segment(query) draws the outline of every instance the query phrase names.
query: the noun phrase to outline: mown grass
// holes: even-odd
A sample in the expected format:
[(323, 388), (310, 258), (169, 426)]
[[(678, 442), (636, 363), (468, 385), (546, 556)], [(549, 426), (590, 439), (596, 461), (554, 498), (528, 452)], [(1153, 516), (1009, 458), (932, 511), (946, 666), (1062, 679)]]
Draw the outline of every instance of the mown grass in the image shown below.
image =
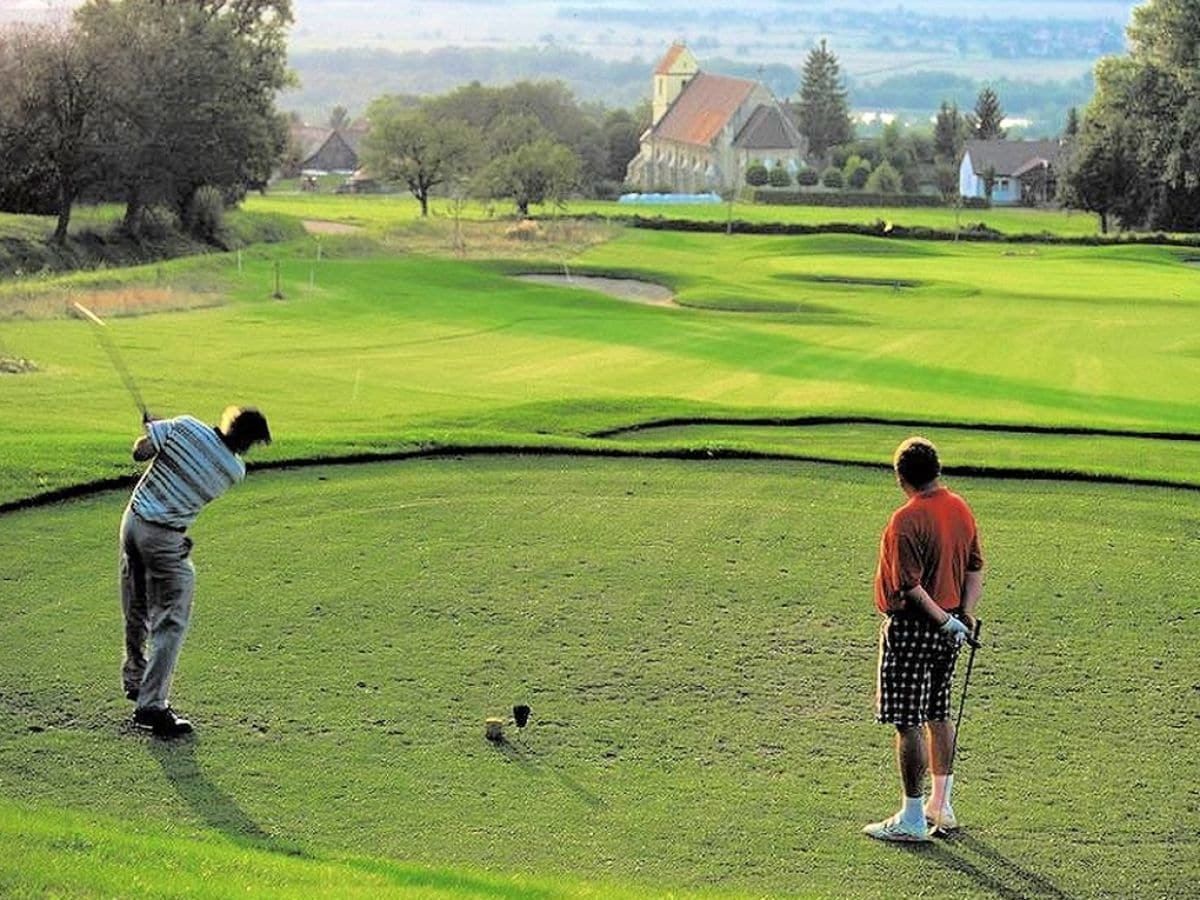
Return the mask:
[[(1200, 413), (1192, 386), (1196, 360), (1194, 270), (1165, 248), (1002, 248), (832, 236), (801, 238), (735, 237), (629, 232), (576, 256), (486, 265), (420, 256), (338, 257), (336, 240), (321, 242), (330, 252), (318, 264), (313, 240), (244, 255), (240, 275), (234, 256), (174, 263), (116, 275), (122, 285), (199, 277), (225, 289), (226, 305), (192, 312), (121, 320), (110, 328), (152, 409), (163, 415), (187, 410), (213, 418), (225, 402), (257, 402), (267, 410), (281, 438), (263, 457), (273, 460), (434, 444), (579, 444), (594, 430), (670, 416), (859, 414), (916, 420), (1106, 426), (1146, 430), (1200, 431)], [(104, 353), (81, 321), (0, 322), (0, 338), (10, 355), (34, 360), (38, 374), (5, 377), (0, 412), (12, 428), (0, 436), (0, 501), (133, 470), (124, 453), (138, 419)], [(533, 286), (508, 277), (510, 271), (563, 270), (638, 275), (671, 286), (686, 309), (651, 309), (568, 287)], [(1057, 464), (1073, 445), (1025, 444), (1027, 465)], [(847, 290), (835, 277), (910, 280), (921, 288)], [(1013, 454), (975, 443), (969, 464), (1013, 461)], [(280, 262), (285, 301), (272, 300), (274, 262)], [(1140, 454), (1124, 462), (1127, 475), (1144, 471)]]
[[(733, 219), (756, 224), (777, 223), (814, 226), (836, 223), (871, 226), (880, 220), (898, 226), (930, 228), (952, 232), (979, 223), (1005, 234), (1046, 234), (1063, 237), (1089, 237), (1099, 235), (1098, 217), (1083, 212), (1001, 207), (983, 210), (945, 208), (776, 206), (742, 202), (708, 205), (661, 205), (621, 204), (616, 202), (571, 200), (561, 205), (532, 206), (531, 213), (538, 217), (593, 215), (608, 218), (657, 217), (707, 222), (724, 222)], [(406, 193), (366, 196), (271, 193), (248, 197), (245, 203), (247, 209), (282, 213), (304, 218), (346, 222), (385, 231), (419, 218), (419, 205)], [(471, 201), (463, 206), (460, 214), (472, 219), (512, 218), (515, 214), (514, 206), (501, 202)], [(445, 198), (433, 198), (430, 205), (431, 215), (448, 219), (454, 215), (452, 202)]]
[(217, 830), (200, 828), (172, 829), (46, 808), (27, 808), (0, 799), (0, 831), (7, 852), (0, 859), (0, 891), (7, 897), (81, 897), (114, 896), (214, 898), (231, 897), (425, 898), (541, 900), (551, 897), (647, 897), (655, 892), (611, 884), (598, 885), (571, 880), (492, 875), (461, 869), (411, 865), (368, 857), (309, 853), (248, 838), (232, 840)]
[(890, 425), (866, 424), (781, 426), (724, 423), (654, 427), (613, 436), (622, 444), (635, 442), (648, 448), (710, 450), (716, 453), (740, 450), (886, 466), (895, 447), (916, 430), (933, 442), (951, 460), (987, 460), (986, 465), (1000, 469), (1030, 468), (1031, 459), (1037, 462), (1036, 468), (1095, 476), (1130, 477), (1130, 461), (1136, 459), (1136, 477), (1200, 486), (1200, 440), (1162, 440), (1120, 436), (1011, 433), (925, 425)]
[[(200, 580), (193, 624), (173, 698), (202, 728), (195, 742), (165, 745), (128, 733), (119, 685), (120, 616), (110, 573), (124, 492), (5, 517), (0, 604), (0, 792), (21, 808), (65, 809), (127, 823), (132, 833), (166, 834), (163, 865), (190, 888), (198, 871), (236, 886), (259, 848), (305, 853), (319, 861), (347, 854), (403, 860), (406, 867), (622, 884), (657, 889), (719, 887), (758, 895), (1028, 897), (1182, 897), (1199, 876), (1194, 846), (1196, 744), (1185, 739), (1199, 712), (1190, 647), (1199, 639), (1193, 559), (1200, 546), (1195, 495), (1178, 491), (954, 479), (979, 516), (988, 563), (984, 647), (976, 661), (959, 754), (956, 807), (968, 830), (963, 839), (916, 851), (877, 845), (857, 833), (864, 822), (893, 811), (897, 789), (888, 730), (871, 722), (876, 620), (869, 594), (879, 530), (900, 497), (887, 473), (788, 463), (703, 463), (498, 457), (260, 474), (207, 510), (194, 531)], [(70, 846), (3, 864), (11, 883), (88, 885)], [(482, 721), (519, 701), (533, 706), (531, 726), (502, 749), (483, 741)], [(296, 868), (268, 865), (264, 883), (299, 893), (325, 876), (301, 857)], [(220, 837), (244, 850), (235, 857), (207, 848)]]

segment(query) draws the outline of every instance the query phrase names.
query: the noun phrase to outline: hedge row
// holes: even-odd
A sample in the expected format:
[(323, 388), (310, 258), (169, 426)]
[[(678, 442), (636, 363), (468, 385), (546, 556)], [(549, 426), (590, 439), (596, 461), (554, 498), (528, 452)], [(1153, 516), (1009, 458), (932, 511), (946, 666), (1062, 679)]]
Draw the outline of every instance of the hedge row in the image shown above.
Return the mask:
[[(904, 208), (923, 207), (938, 208), (952, 206), (936, 195), (904, 194), (882, 194), (858, 192), (819, 192), (760, 190), (754, 192), (754, 202), (769, 205), (799, 205), (829, 207), (850, 207), (875, 206)], [(992, 206), (986, 198), (962, 197), (962, 207), (966, 209), (988, 209)]]
[(625, 223), (632, 227), (667, 231), (801, 236), (817, 234), (840, 234), (920, 240), (1055, 244), (1095, 246), (1131, 244), (1200, 247), (1200, 236), (1184, 238), (1173, 237), (1162, 233), (1123, 234), (1116, 236), (1064, 236), (1044, 232), (1033, 234), (1006, 234), (979, 222), (968, 224), (958, 231), (915, 226), (895, 225), (879, 220), (872, 224), (836, 223), (809, 225), (790, 223), (754, 223), (738, 220), (727, 222), (635, 216), (627, 217), (607, 217)]

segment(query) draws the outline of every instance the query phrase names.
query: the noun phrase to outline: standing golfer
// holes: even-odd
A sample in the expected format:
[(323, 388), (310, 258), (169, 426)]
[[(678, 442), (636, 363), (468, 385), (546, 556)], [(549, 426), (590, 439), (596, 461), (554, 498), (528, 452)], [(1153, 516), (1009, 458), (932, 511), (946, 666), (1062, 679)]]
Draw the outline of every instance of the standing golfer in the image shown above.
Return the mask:
[[(120, 532), (120, 582), (125, 625), (125, 656), (122, 675), (126, 697), (137, 702), (133, 723), (164, 738), (191, 733), (191, 723), (175, 715), (167, 703), (173, 674), (189, 621), (196, 573), (190, 558), (192, 543), (186, 532), (203, 507), (245, 477), (245, 467), (240, 456), (256, 443), (270, 443), (271, 437), (266, 419), (257, 409), (231, 406), (224, 410), (219, 427), (209, 426), (188, 415), (159, 421), (145, 416), (145, 434), (134, 443), (133, 456), (136, 461), (152, 461), (135, 488), (122, 520)], [(145, 654), (147, 635), (152, 646), (148, 661)]]
[[(950, 803), (955, 732), (950, 717), (952, 677), (959, 649), (974, 627), (973, 613), (982, 591), (982, 557), (974, 516), (964, 501), (940, 483), (940, 461), (933, 443), (915, 436), (901, 443), (893, 456), (897, 482), (909, 500), (894, 512), (882, 536), (875, 585), (875, 605), (886, 617), (881, 629), (877, 686), (877, 720), (895, 725), (897, 759), (904, 790), (902, 807), (894, 816), (863, 828), (869, 836), (886, 841), (929, 841), (931, 825), (950, 831), (958, 826)], [(927, 767), (933, 770), (933, 791), (927, 803), (923, 802), (923, 781)]]

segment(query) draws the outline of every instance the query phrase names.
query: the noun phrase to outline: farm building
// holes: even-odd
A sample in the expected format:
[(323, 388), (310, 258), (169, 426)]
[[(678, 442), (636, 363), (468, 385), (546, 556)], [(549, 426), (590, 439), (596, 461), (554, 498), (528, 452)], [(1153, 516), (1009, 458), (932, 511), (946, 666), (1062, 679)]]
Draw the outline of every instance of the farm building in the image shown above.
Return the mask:
[(298, 150), (298, 174), (310, 175), (335, 174), (352, 174), (360, 168), (359, 149), (361, 142), (368, 130), (363, 126), (356, 125), (345, 129), (335, 129), (307, 126), (293, 126), (291, 130), (292, 137)]
[(652, 124), (642, 136), (640, 151), (627, 168), (626, 181), (646, 192), (665, 188), (675, 192), (721, 191), (741, 184), (747, 165), (758, 160), (770, 168), (779, 163), (793, 175), (802, 168), (807, 143), (770, 91), (761, 82), (702, 72), (693, 54), (683, 44), (674, 44), (656, 67), (653, 77)]
[(991, 201), (1000, 204), (1026, 203), (1031, 205), (1048, 202), (1054, 198), (1056, 190), (1057, 170), (1062, 152), (1062, 144), (1057, 140), (1021, 141), (997, 140), (967, 140), (960, 166), (960, 194), (964, 197), (986, 197), (988, 176), (994, 179)]

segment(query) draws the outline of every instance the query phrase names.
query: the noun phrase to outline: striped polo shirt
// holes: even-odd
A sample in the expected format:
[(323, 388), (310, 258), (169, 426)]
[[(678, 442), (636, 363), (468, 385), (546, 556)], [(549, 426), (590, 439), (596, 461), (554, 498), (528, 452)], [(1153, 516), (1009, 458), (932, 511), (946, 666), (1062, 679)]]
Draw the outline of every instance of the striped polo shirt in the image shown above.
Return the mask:
[(186, 529), (192, 524), (202, 508), (245, 477), (245, 465), (225, 444), (214, 428), (190, 416), (171, 419), (154, 421), (147, 426), (147, 434), (156, 454), (134, 490), (130, 502), (133, 512), (146, 521), (174, 528)]

